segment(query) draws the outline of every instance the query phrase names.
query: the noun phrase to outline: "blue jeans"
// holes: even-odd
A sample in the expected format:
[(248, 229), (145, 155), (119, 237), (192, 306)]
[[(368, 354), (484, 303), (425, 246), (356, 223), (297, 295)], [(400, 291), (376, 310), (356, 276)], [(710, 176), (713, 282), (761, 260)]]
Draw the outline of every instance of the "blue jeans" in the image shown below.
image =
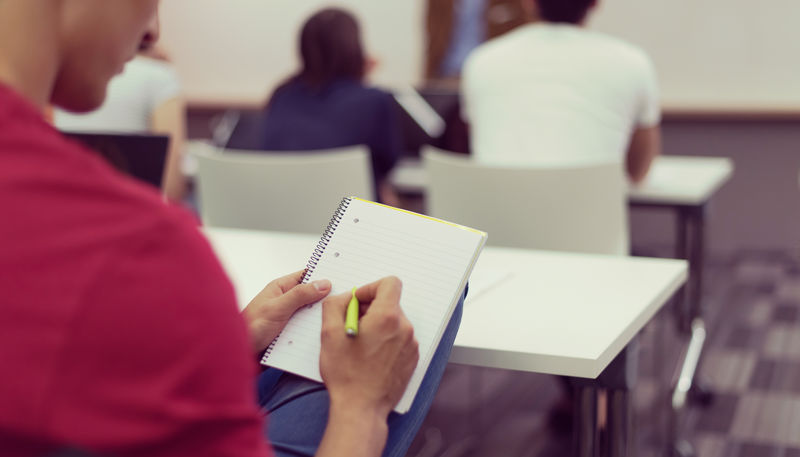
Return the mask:
[[(263, 372), (258, 379), (258, 393), (259, 403), (268, 415), (266, 434), (277, 456), (314, 456), (321, 440), (327, 423), (329, 403), (328, 393), (324, 385), (295, 375), (271, 368)], [(448, 360), (460, 322), (467, 290), (465, 290), (442, 337), (410, 410), (405, 414), (390, 413), (388, 420), (389, 431), (386, 446), (383, 453), (384, 457), (400, 457), (404, 456), (427, 414), (437, 390)]]

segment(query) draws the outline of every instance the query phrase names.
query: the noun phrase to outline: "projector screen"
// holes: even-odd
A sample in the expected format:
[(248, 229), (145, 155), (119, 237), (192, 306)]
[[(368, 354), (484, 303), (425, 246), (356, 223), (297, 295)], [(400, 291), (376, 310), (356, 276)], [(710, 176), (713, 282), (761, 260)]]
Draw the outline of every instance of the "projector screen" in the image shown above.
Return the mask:
[(161, 41), (177, 68), (188, 100), (196, 104), (255, 104), (266, 100), (274, 87), (297, 69), (297, 37), (302, 23), (315, 11), (325, 6), (341, 6), (355, 13), (361, 24), (363, 41), (369, 55), (377, 60), (378, 65), (369, 79), (387, 87), (419, 84), (423, 72), (424, 20), (425, 0), (340, 0), (335, 2), (320, 0), (168, 0), (161, 3)]
[[(588, 26), (638, 44), (648, 52), (656, 65), (665, 111), (800, 112), (800, 26), (800, 1), (792, 0), (599, 0), (599, 5)], [(341, 0), (334, 2), (319, 0), (169, 0), (161, 3), (162, 42), (176, 64), (189, 101), (198, 104), (256, 104), (264, 101), (275, 86), (297, 68), (297, 35), (302, 22), (319, 7), (337, 5), (350, 9), (359, 17), (368, 53), (380, 62), (371, 78), (373, 82), (390, 87), (422, 84), (425, 45), (424, 28), (425, 0)]]

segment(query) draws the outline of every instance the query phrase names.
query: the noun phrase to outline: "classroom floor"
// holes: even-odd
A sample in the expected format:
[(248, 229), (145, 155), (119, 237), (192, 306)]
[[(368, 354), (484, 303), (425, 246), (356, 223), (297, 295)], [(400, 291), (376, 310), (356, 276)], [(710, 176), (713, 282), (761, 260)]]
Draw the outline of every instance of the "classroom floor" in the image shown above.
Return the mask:
[[(741, 252), (728, 259), (709, 262), (704, 293), (709, 333), (699, 377), (717, 393), (709, 407), (692, 406), (682, 420), (683, 435), (693, 445), (698, 457), (800, 457), (800, 262), (781, 252)], [(471, 457), (476, 456), (531, 457), (570, 456), (571, 435), (554, 432), (548, 425), (548, 413), (560, 397), (561, 387), (555, 376), (468, 367), (450, 364), (432, 408), (408, 454), (412, 457)], [(672, 375), (683, 340), (676, 334), (672, 315), (667, 308), (641, 335), (640, 379), (634, 394), (636, 451), (629, 455), (640, 457), (659, 456), (665, 428), (663, 409), (656, 407), (665, 401), (664, 383), (659, 381)]]

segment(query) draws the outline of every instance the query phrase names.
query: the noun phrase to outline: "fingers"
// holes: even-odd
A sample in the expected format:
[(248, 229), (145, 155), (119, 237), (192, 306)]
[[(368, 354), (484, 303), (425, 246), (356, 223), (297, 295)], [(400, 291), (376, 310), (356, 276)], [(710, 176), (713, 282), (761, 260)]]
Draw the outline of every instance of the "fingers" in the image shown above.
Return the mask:
[[(356, 296), (359, 301), (359, 312), (362, 316), (369, 312), (376, 313), (380, 311), (398, 311), (392, 314), (403, 314), (399, 309), (399, 303), (402, 287), (401, 281), (397, 277), (389, 276), (365, 285), (356, 290)], [(351, 292), (328, 297), (323, 303), (323, 325), (343, 327), (345, 319), (346, 310), (351, 297)]]
[(285, 293), (290, 290), (294, 287), (300, 284), (306, 270), (304, 269), (289, 274), (279, 278), (272, 281), (273, 284), (279, 287), (281, 293)]
[(419, 350), (411, 322), (405, 317), (399, 305), (402, 284), (397, 277), (387, 277), (356, 289), (356, 295), (365, 313), (361, 319), (357, 338), (349, 338), (345, 332), (346, 311), (352, 293), (343, 293), (324, 299), (322, 310), (323, 327), (321, 335), (320, 372), (329, 392), (332, 405), (352, 407), (359, 411), (374, 411), (383, 416), (387, 415), (401, 398), (419, 360)]
[[(283, 309), (298, 308), (305, 305), (317, 302), (329, 294), (331, 290), (331, 282), (323, 279), (314, 281), (308, 284), (297, 284), (287, 288), (284, 294), (279, 296), (275, 300), (278, 307)], [(288, 285), (291, 280), (292, 274), (277, 280), (280, 281), (289, 278), (286, 283)]]
[(360, 303), (371, 303), (370, 308), (394, 307), (399, 304), (402, 288), (402, 283), (398, 277), (390, 276), (368, 284), (357, 289), (356, 296)]

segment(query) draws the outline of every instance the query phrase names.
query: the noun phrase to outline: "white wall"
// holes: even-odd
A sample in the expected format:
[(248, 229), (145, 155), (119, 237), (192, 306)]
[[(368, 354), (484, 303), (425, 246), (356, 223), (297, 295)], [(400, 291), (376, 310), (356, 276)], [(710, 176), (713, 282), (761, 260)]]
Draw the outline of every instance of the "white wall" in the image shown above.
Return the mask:
[(275, 85), (296, 70), (297, 36), (301, 25), (309, 15), (323, 6), (336, 5), (351, 9), (361, 21), (364, 43), (369, 53), (380, 62), (372, 77), (373, 82), (393, 86), (419, 83), (422, 74), (424, 51), (424, 0), (339, 0), (334, 2), (322, 0), (169, 0), (161, 3), (162, 43), (175, 62), (185, 87), (185, 92), (190, 101), (217, 102), (258, 102), (266, 99)]
[[(665, 107), (681, 109), (728, 109), (746, 111), (800, 110), (800, 0), (599, 0), (600, 5), (591, 22), (591, 27), (619, 36), (642, 46), (654, 59), (659, 75)], [(340, 0), (333, 2), (322, 0), (170, 0), (162, 2), (163, 44), (172, 53), (191, 101), (256, 102), (265, 99), (276, 83), (295, 70), (297, 33), (300, 25), (313, 11), (325, 5), (338, 4), (353, 10), (361, 20), (368, 49), (381, 63), (372, 79), (377, 83), (387, 85), (415, 84), (421, 81), (424, 55), (424, 0)]]
[(625, 38), (644, 47), (655, 61), (662, 87), (664, 106), (674, 108), (698, 108), (702, 109), (727, 108), (750, 110), (800, 110), (800, 0), (599, 0), (600, 6), (591, 23), (594, 28)]

